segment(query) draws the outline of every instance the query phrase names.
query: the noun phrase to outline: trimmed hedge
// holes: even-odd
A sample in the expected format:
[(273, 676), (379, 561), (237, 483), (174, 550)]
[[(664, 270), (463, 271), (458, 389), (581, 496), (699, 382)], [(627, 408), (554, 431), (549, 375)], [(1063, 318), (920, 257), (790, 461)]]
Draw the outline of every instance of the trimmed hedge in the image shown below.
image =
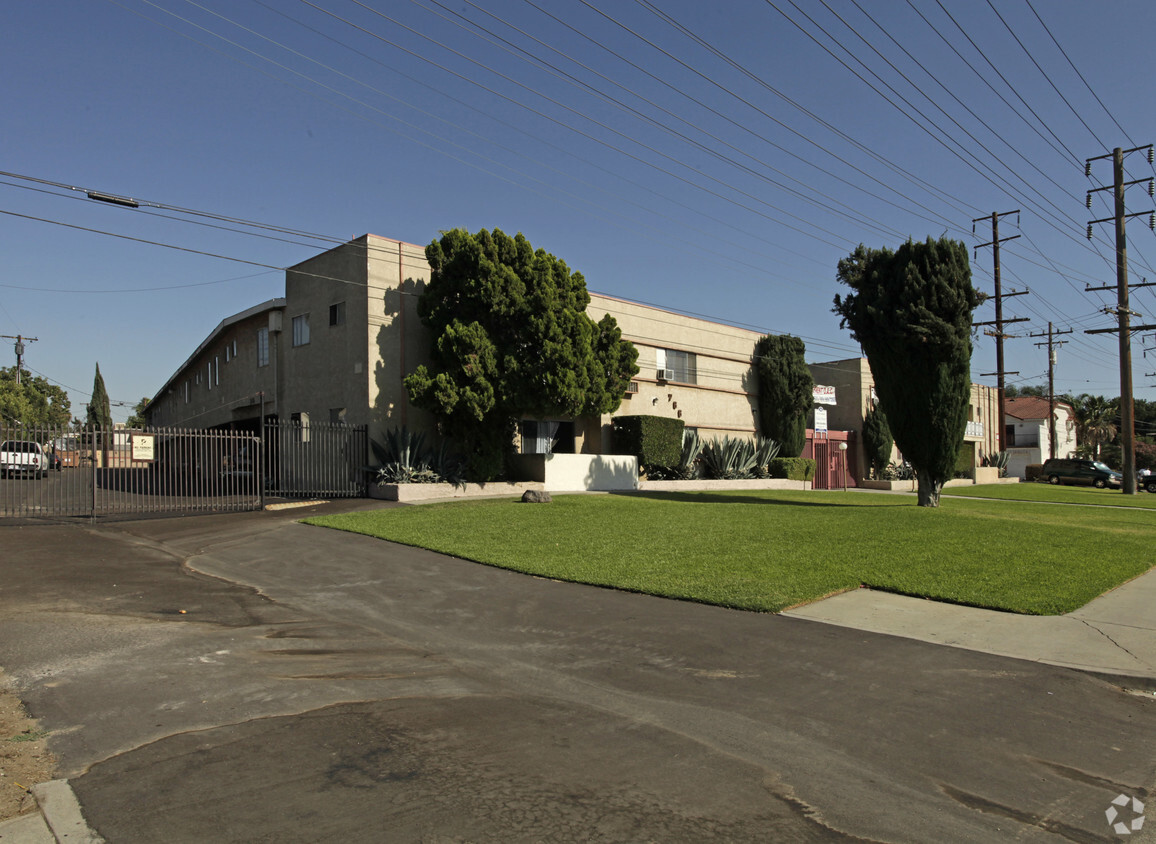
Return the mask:
[(653, 466), (666, 467), (677, 466), (681, 463), (684, 423), (681, 419), (647, 415), (618, 416), (612, 419), (612, 440), (614, 453), (637, 456), (641, 467)]
[(776, 457), (770, 461), (769, 470), (771, 478), (782, 478), (805, 481), (811, 480), (815, 473), (816, 463), (814, 459), (797, 457), (793, 458)]

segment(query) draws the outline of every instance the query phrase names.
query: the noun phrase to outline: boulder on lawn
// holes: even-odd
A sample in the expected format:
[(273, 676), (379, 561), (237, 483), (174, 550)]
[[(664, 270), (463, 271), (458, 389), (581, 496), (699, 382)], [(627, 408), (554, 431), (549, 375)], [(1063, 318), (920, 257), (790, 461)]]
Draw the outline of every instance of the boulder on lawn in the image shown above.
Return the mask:
[(526, 490), (522, 496), (521, 501), (525, 503), (551, 503), (552, 499), (549, 493), (543, 490)]

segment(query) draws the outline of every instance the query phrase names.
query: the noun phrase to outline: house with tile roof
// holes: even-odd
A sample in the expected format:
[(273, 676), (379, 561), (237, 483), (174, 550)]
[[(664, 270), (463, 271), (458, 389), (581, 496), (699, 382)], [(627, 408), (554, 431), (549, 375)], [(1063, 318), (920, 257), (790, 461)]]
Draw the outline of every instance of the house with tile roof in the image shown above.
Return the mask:
[[(1008, 467), (1009, 476), (1024, 477), (1027, 465), (1042, 463), (1052, 457), (1066, 458), (1075, 456), (1077, 443), (1076, 436), (1076, 420), (1074, 408), (1067, 402), (1036, 396), (1020, 396), (1005, 399), (1004, 447), (1010, 456)], [(1056, 445), (1052, 447), (1049, 419), (1054, 419)]]

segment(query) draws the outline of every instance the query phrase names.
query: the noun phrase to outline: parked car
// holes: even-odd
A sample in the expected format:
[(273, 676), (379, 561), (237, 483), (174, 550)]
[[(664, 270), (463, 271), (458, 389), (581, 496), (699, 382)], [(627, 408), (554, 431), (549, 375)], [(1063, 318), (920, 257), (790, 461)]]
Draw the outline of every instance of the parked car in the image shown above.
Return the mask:
[(7, 477), (14, 475), (37, 477), (42, 478), (47, 476), (49, 466), (47, 458), (41, 445), (35, 441), (8, 440), (0, 443), (0, 476)]
[(1052, 484), (1067, 484), (1090, 485), (1100, 489), (1108, 487), (1117, 488), (1122, 487), (1122, 475), (1101, 462), (1084, 459), (1053, 458), (1045, 461), (1040, 475)]

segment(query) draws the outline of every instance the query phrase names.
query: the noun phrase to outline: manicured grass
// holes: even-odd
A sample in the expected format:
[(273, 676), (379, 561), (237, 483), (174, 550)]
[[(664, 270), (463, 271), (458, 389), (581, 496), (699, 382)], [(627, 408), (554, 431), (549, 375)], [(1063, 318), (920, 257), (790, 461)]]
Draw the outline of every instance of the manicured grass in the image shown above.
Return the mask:
[(766, 491), (559, 496), (549, 505), (531, 505), (512, 500), (476, 500), (312, 518), (307, 523), (358, 532), (531, 574), (751, 610), (777, 611), (862, 585), (964, 604), (1035, 614), (1067, 613), (1151, 566), (1156, 520), (1144, 511), (944, 498), (938, 511), (920, 508), (907, 496), (845, 493)]
[(1124, 495), (1120, 490), (1098, 489), (1088, 486), (1052, 485), (1044, 483), (1031, 482), (1015, 484), (991, 484), (961, 487), (953, 487), (943, 490), (943, 495), (1009, 500), (1055, 502), (1062, 503), (1132, 507), (1156, 510), (1156, 495), (1140, 490), (1134, 495)]

